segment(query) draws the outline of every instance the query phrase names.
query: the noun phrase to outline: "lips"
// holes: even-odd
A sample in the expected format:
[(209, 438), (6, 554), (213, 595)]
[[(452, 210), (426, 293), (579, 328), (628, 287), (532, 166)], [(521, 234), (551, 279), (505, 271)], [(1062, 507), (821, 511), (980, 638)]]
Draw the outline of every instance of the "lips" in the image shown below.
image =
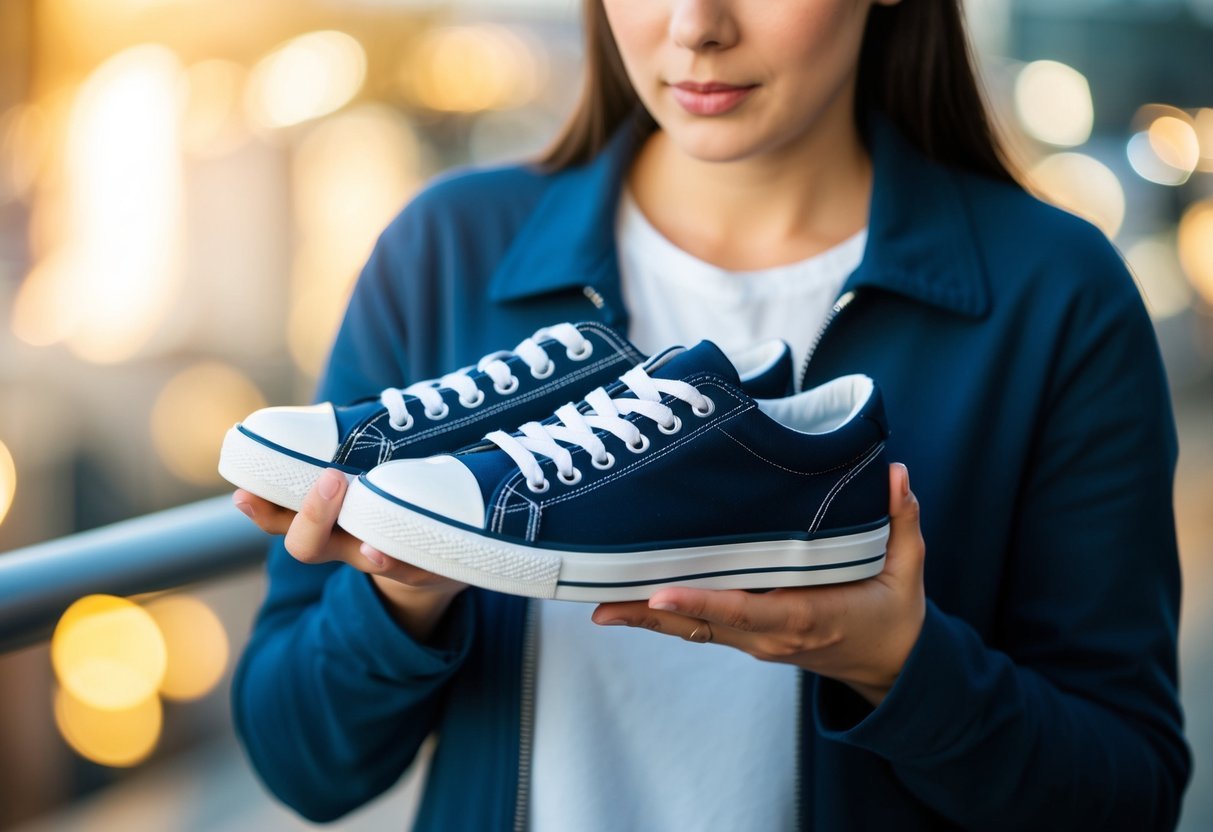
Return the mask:
[(718, 82), (703, 83), (687, 81), (683, 81), (670, 85), (671, 94), (680, 106), (690, 114), (698, 116), (713, 116), (725, 114), (739, 106), (759, 85), (736, 85)]

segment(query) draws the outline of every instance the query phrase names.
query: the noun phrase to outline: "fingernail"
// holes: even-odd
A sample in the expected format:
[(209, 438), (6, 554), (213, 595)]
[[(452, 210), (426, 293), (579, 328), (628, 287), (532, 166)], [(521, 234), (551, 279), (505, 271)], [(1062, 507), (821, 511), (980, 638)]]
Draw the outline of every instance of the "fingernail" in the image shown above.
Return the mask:
[(318, 483), (318, 490), (322, 498), (326, 500), (331, 500), (336, 494), (340, 485), (337, 479), (340, 475), (334, 472), (329, 471), (325, 471), (321, 476)]
[(383, 554), (366, 543), (362, 543), (360, 547), (360, 553), (369, 561), (377, 567), (382, 567), (386, 564)]
[(909, 478), (908, 467), (900, 463), (906, 476), (903, 477), (902, 488), (902, 497), (908, 497), (910, 491), (909, 484)]
[(250, 519), (254, 519), (254, 510), (251, 504), (242, 501), (234, 503), (235, 507)]
[(650, 602), (649, 605), (650, 609), (666, 611), (677, 611), (677, 607), (674, 603), (668, 602), (655, 602), (657, 603)]
[(615, 626), (624, 625), (628, 622), (622, 619), (610, 619), (602, 621), (596, 621), (595, 623), (601, 626)]

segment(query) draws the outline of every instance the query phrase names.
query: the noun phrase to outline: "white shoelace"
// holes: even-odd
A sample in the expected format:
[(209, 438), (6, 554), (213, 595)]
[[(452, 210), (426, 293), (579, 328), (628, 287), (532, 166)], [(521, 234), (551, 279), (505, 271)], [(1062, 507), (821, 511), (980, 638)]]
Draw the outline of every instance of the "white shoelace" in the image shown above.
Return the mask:
[(581, 480), (581, 471), (574, 466), (570, 449), (561, 443), (582, 448), (590, 454), (592, 465), (602, 471), (611, 468), (616, 460), (594, 430), (602, 430), (622, 440), (630, 452), (641, 453), (648, 449), (650, 442), (637, 425), (622, 417), (635, 412), (657, 423), (659, 430), (669, 435), (681, 430), (681, 421), (669, 406), (661, 402), (662, 395), (667, 394), (692, 405), (694, 414), (703, 418), (714, 412), (714, 403), (689, 383), (677, 380), (653, 378), (641, 367), (634, 367), (621, 377), (624, 387), (635, 394), (636, 398), (612, 397), (602, 388), (595, 389), (584, 399), (590, 408), (583, 415), (574, 404), (566, 404), (555, 411), (560, 423), (547, 425), (536, 422), (527, 423), (520, 428), (521, 437), (500, 430), (489, 433), (485, 438), (509, 455), (524, 475), (529, 489), (539, 494), (550, 488), (535, 454), (555, 460), (559, 479), (570, 486)]
[(470, 374), (475, 370), (491, 378), (496, 393), (506, 395), (518, 389), (520, 383), (505, 361), (516, 355), (528, 366), (533, 377), (543, 379), (551, 375), (556, 367), (538, 342), (553, 338), (565, 347), (569, 358), (580, 361), (590, 356), (593, 346), (573, 324), (561, 323), (538, 331), (510, 351), (499, 351), (485, 356), (475, 364), (444, 375), (438, 379), (418, 382), (403, 388), (389, 388), (381, 392), (380, 402), (388, 410), (390, 423), (398, 431), (408, 430), (414, 423), (406, 405), (406, 397), (413, 396), (422, 402), (426, 417), (439, 421), (449, 414), (449, 406), (442, 400), (441, 389), (452, 389), (458, 392), (460, 404), (467, 408), (475, 408), (484, 401), (484, 392), (479, 389)]

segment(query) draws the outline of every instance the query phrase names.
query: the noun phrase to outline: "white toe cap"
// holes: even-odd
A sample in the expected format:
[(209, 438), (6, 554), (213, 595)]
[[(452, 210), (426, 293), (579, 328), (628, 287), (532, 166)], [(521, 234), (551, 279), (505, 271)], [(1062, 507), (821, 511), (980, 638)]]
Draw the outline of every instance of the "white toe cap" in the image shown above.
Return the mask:
[(274, 407), (258, 410), (243, 420), (242, 426), (249, 431), (289, 450), (326, 462), (331, 461), (336, 455), (339, 443), (337, 423), (332, 405), (326, 402), (318, 405), (295, 407)]
[(366, 475), (366, 479), (373, 485), (396, 498), (457, 522), (483, 529), (485, 509), (480, 487), (471, 471), (455, 457), (443, 455), (420, 459), (394, 461), (376, 467)]

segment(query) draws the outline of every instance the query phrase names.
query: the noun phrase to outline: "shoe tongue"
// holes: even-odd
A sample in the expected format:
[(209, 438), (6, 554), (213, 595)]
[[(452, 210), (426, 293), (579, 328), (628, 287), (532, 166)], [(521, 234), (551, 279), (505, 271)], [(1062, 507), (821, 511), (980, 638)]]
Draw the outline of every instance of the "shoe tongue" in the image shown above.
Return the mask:
[(646, 369), (650, 376), (657, 378), (672, 379), (680, 379), (707, 372), (721, 376), (734, 385), (740, 386), (741, 382), (734, 366), (721, 350), (712, 341), (704, 340), (690, 348), (672, 348), (660, 354), (649, 361)]

